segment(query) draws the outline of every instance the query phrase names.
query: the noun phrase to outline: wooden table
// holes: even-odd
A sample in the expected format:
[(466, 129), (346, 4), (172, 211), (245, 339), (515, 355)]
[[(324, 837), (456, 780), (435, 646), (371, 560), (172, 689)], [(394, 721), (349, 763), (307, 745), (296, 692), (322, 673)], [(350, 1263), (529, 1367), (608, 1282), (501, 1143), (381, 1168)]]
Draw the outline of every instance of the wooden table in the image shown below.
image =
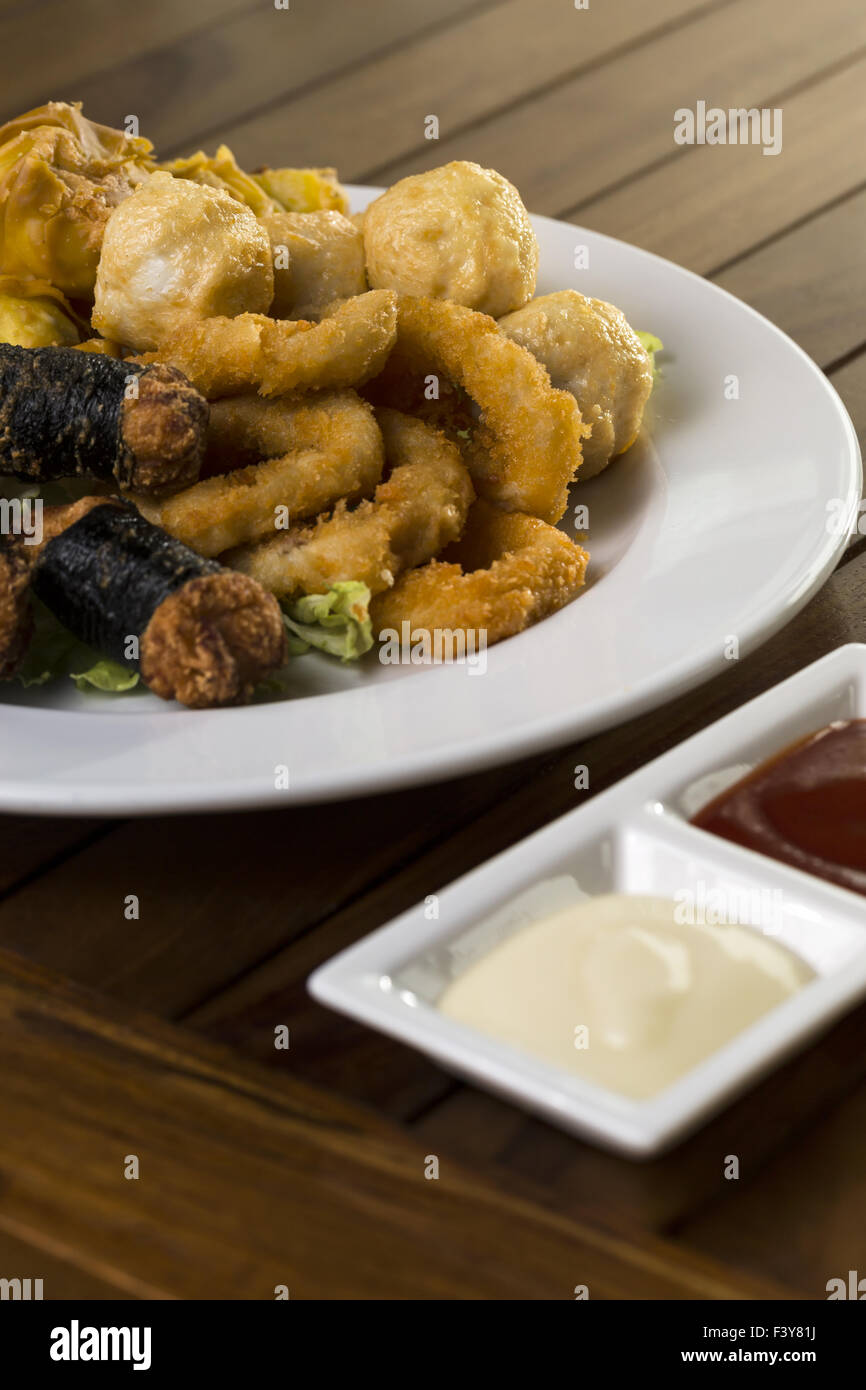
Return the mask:
[[(255, 814), (116, 822), (2, 819), (0, 898), (0, 1276), (43, 1276), (46, 1296), (270, 1298), (281, 1284), (295, 1297), (570, 1297), (579, 1283), (595, 1298), (819, 1297), (830, 1277), (866, 1267), (866, 1008), (858, 1011), (669, 1156), (641, 1165), (605, 1155), (448, 1076), (416, 1054), (322, 1010), (304, 995), (309, 970), (412, 903), (577, 803), (571, 769), (587, 763), (595, 792), (842, 642), (864, 639), (866, 550), (859, 541), (806, 611), (763, 648), (692, 694), (603, 736), (479, 776), (359, 802)], [(157, 0), (119, 7), (104, 0), (1, 0), (0, 17), (4, 117), (51, 98), (83, 98), (88, 115), (115, 125), (132, 112), (164, 155), (228, 141), (242, 163), (337, 163), (344, 179), (382, 183), (452, 158), (473, 158), (512, 177), (532, 210), (577, 221), (655, 250), (711, 278), (779, 323), (823, 366), (861, 426), (866, 418), (866, 168), (866, 9), (850, 0), (593, 0), (586, 11), (565, 0), (293, 0), (285, 11), (258, 0)], [(753, 147), (679, 147), (672, 140), (674, 110), (696, 103), (784, 108), (784, 152), (770, 159)], [(140, 921), (124, 920), (126, 894), (140, 896)], [(740, 1180), (724, 1179), (725, 1155), (740, 1156)], [(440, 1158), (439, 1181), (424, 1180), (425, 1156)], [(291, 1028), (289, 1051), (273, 1046), (278, 1024)], [(423, 138), (428, 114), (441, 122), (438, 142)], [(140, 1158), (138, 1181), (123, 1178), (129, 1154)]]

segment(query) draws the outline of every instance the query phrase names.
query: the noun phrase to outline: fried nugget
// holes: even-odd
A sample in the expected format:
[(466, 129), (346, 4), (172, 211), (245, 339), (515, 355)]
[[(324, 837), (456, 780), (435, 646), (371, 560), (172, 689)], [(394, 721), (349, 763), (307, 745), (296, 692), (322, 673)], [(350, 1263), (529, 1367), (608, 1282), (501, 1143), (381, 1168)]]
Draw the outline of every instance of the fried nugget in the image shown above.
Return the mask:
[(234, 447), (244, 456), (256, 455), (260, 460), (234, 471), (209, 478), (159, 504), (137, 495), (134, 499), (144, 515), (202, 555), (210, 557), (273, 534), (276, 519), (284, 508), (291, 519), (315, 516), (342, 498), (360, 498), (372, 491), (381, 476), (384, 460), (382, 438), (371, 407), (349, 391), (308, 400), (264, 402), (255, 397), (217, 402), (212, 408), (210, 431), (213, 447), (228, 453)]
[(280, 396), (291, 392), (343, 388), (363, 383), (381, 370), (396, 339), (396, 297), (389, 291), (371, 291), (329, 306), (319, 323), (270, 318), (262, 314), (244, 313), (232, 318), (217, 316), (188, 324), (164, 336), (155, 351), (138, 360), (159, 361), (178, 367), (209, 400), (255, 389), (263, 396)]
[(569, 603), (583, 586), (589, 555), (562, 532), (535, 517), (505, 512), (481, 499), (472, 506), (463, 537), (444, 552), (442, 558), (404, 573), (392, 588), (374, 598), (370, 610), (374, 628), (379, 636), (387, 632), (403, 633), (402, 623), (409, 623), (411, 634), (462, 631), (489, 645), (517, 633)]
[(403, 293), (445, 299), (498, 317), (522, 306), (534, 294), (539, 256), (536, 236), (518, 190), (498, 172), (468, 161), (453, 161), (443, 166), (404, 178), (385, 191), (367, 207), (363, 228), (369, 284)]
[(321, 518), (314, 526), (293, 528), (257, 545), (235, 550), (223, 558), (226, 564), (249, 575), (280, 598), (300, 592), (311, 594), (326, 592), (338, 580), (361, 580), (375, 594), (392, 585), (397, 574), (429, 559), (460, 536), (475, 492), (458, 449), (437, 430), (390, 409), (376, 413), (382, 432), (389, 475), (371, 498), (350, 511), (342, 499), (331, 516)]
[(569, 393), (552, 388), (547, 372), (526, 349), (502, 335), (492, 318), (446, 301), (405, 297), (399, 300), (397, 344), (377, 387), (380, 399), (388, 399), (391, 388), (399, 394), (406, 374), (419, 382), (444, 377), (468, 395), (478, 406), (481, 416), (463, 450), (478, 494), (504, 508), (533, 515), (555, 523), (566, 510), (568, 488), (580, 467), (582, 439), (587, 432), (576, 401)]
[(348, 218), (335, 210), (321, 210), (312, 212), (276, 212), (265, 215), (260, 219), (270, 238), (274, 264), (274, 296), (270, 313), (276, 317), (296, 319), (317, 319), (326, 307), (335, 301), (360, 295), (367, 290), (363, 234)]
[(569, 391), (578, 402), (584, 420), (591, 430), (590, 438), (584, 443), (581, 482), (599, 473), (612, 458), (628, 449), (637, 437), (653, 383), (652, 366), (645, 348), (620, 310), (605, 301), (590, 299), (571, 288), (532, 299), (527, 305), (499, 320), (500, 331), (530, 351), (547, 368), (554, 386)]
[(267, 233), (250, 209), (223, 189), (202, 185), (160, 171), (154, 173), (114, 209), (106, 225), (96, 279), (93, 325), (103, 336), (139, 350), (158, 349), (167, 337), (184, 334), (190, 322), (221, 316), (266, 312), (274, 294), (274, 275)]

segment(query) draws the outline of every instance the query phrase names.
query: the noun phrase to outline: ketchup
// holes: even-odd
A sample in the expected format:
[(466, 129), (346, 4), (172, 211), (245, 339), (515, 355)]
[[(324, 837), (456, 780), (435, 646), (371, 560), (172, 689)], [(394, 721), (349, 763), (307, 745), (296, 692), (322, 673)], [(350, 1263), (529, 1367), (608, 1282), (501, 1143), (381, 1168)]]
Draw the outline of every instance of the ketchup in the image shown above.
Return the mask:
[(704, 807), (692, 820), (696, 826), (866, 896), (866, 719), (837, 722), (812, 734), (763, 763)]

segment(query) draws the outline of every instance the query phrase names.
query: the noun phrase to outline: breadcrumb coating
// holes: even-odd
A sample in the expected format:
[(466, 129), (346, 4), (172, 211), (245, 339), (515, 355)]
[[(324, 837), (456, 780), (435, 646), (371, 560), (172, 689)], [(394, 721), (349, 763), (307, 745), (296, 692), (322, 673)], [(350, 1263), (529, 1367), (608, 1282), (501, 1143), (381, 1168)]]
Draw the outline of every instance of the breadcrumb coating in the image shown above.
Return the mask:
[(475, 492), (458, 449), (439, 432), (399, 412), (382, 409), (376, 415), (382, 432), (389, 474), (371, 498), (350, 511), (342, 498), (332, 515), (321, 517), (313, 526), (293, 528), (259, 544), (229, 553), (223, 561), (258, 580), (266, 589), (282, 598), (300, 592), (311, 594), (326, 592), (337, 581), (360, 580), (375, 594), (389, 587), (401, 571), (422, 564), (460, 536)]
[(393, 588), (375, 597), (370, 608), (374, 629), (380, 637), (385, 630), (401, 633), (403, 622), (409, 622), (412, 632), (462, 631), (482, 636), (487, 646), (517, 633), (569, 603), (583, 586), (589, 555), (562, 532), (533, 516), (504, 512), (482, 499), (473, 505), (463, 536), (438, 559), (402, 575)]

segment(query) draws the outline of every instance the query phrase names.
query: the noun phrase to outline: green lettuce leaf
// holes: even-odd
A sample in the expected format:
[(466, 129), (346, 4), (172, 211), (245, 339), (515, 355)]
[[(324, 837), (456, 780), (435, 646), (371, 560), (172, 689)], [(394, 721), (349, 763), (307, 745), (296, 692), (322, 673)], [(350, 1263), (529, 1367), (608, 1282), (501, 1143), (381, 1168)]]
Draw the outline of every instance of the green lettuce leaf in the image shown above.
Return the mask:
[(74, 650), (76, 641), (40, 602), (33, 600), (34, 634), (25, 656), (16, 673), (16, 680), (25, 687), (43, 685), (61, 673), (65, 667), (65, 663)]
[(649, 332), (643, 331), (636, 331), (636, 336), (639, 338), (648, 354), (653, 372), (654, 378), (658, 379), (658, 370), (656, 366), (655, 357), (656, 353), (662, 351), (664, 346), (661, 340), (655, 335)]
[(85, 691), (91, 688), (108, 693), (121, 693), (136, 687), (140, 678), (138, 672), (129, 666), (111, 659), (99, 659), (87, 670), (80, 672), (68, 672), (80, 691)]
[[(116, 694), (126, 693), (140, 685), (140, 674), (130, 665), (105, 658), (69, 633), (42, 603), (33, 599), (34, 635), (16, 678), (23, 687), (40, 686), (59, 677), (71, 678), (79, 690)], [(334, 585), (328, 593), (304, 597), (282, 605), (284, 622), (288, 633), (290, 656), (297, 656), (315, 648), (348, 662), (358, 658), (373, 646), (372, 626), (368, 611), (370, 590), (361, 582), (342, 582)], [(262, 693), (284, 693), (284, 680), (289, 681), (288, 669), (262, 684)]]
[(72, 679), (79, 690), (95, 689), (106, 693), (121, 693), (132, 689), (139, 684), (140, 676), (131, 666), (105, 659), (66, 630), (42, 603), (33, 599), (34, 635), (23, 661), (16, 674), (16, 679), (25, 687), (40, 686), (55, 678), (66, 676)]
[(288, 636), (290, 655), (297, 656), (315, 647), (346, 662), (357, 659), (373, 646), (372, 626), (368, 610), (371, 595), (368, 587), (360, 581), (337, 582), (326, 594), (304, 596), (281, 604)]

